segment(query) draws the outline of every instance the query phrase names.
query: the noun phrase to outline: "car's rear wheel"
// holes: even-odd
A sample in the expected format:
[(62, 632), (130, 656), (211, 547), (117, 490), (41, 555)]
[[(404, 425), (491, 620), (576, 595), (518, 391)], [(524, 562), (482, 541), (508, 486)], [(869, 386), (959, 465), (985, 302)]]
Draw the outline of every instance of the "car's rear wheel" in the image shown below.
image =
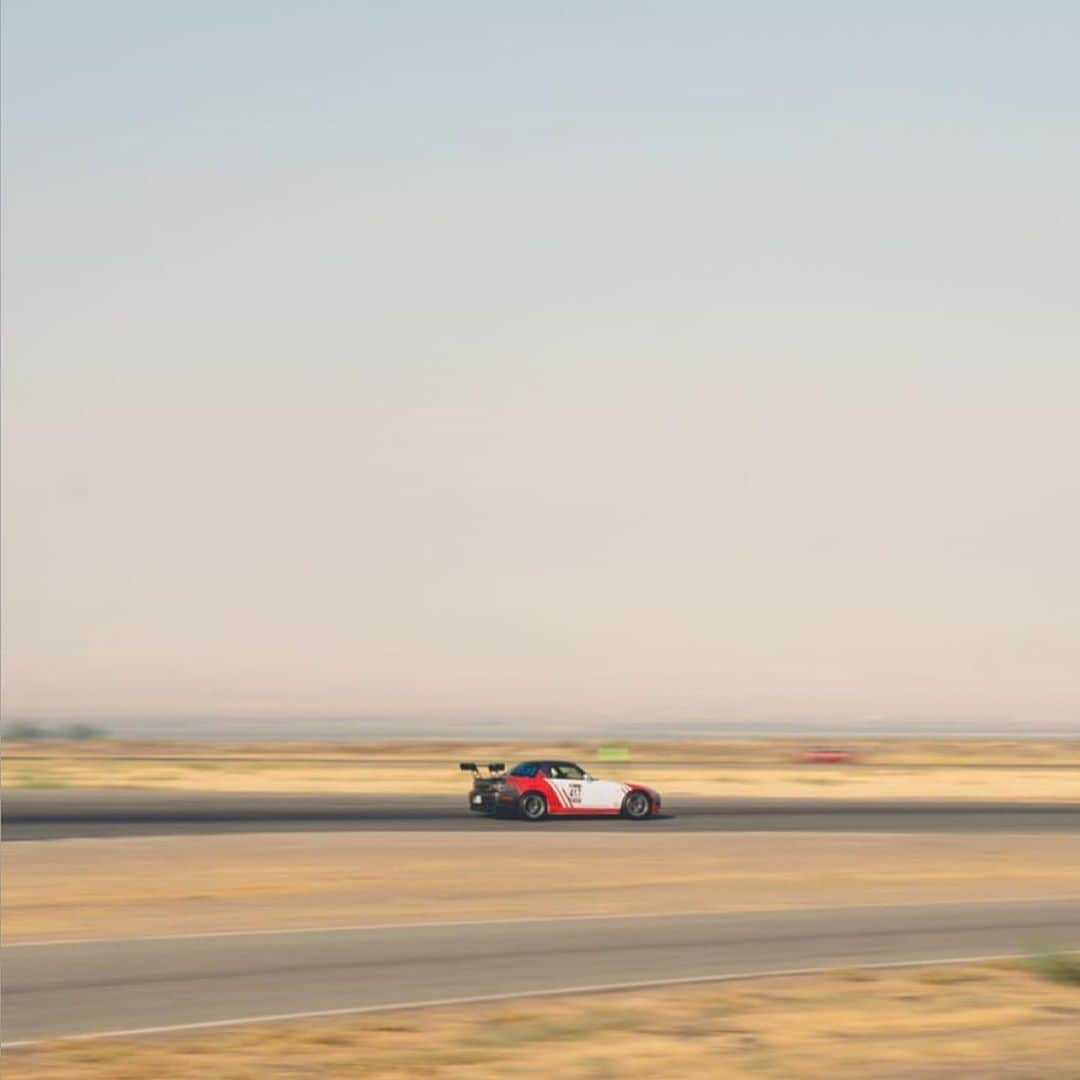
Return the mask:
[(641, 819), (649, 816), (651, 809), (651, 801), (646, 793), (642, 791), (631, 791), (624, 800), (623, 809), (624, 815), (632, 819)]
[(546, 816), (548, 808), (546, 801), (543, 796), (535, 792), (527, 792), (519, 801), (519, 811), (522, 817), (529, 821), (537, 821)]

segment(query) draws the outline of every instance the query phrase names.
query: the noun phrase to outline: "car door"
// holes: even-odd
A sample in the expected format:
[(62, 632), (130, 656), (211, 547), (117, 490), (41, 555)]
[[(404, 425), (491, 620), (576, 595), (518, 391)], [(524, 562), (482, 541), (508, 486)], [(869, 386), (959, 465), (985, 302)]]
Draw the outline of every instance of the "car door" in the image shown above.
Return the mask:
[(581, 783), (582, 790), (581, 801), (581, 809), (617, 811), (621, 809), (624, 797), (628, 789), (627, 785), (612, 781), (599, 779), (587, 775)]
[(545, 778), (557, 801), (548, 808), (554, 813), (574, 813), (583, 807), (584, 772), (575, 769), (575, 775), (565, 775), (567, 770), (559, 766), (545, 768)]
[(592, 777), (579, 767), (568, 763), (556, 763), (547, 770), (548, 782), (559, 804), (556, 812), (567, 813), (581, 812), (592, 813), (620, 811), (625, 793), (628, 789), (626, 785), (610, 781), (600, 780)]

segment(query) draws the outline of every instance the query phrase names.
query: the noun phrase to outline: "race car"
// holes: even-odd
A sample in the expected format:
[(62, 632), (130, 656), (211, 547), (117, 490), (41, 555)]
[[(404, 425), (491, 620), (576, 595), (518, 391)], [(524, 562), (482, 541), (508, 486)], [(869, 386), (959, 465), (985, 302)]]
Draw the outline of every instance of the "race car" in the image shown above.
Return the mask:
[(575, 763), (557, 760), (533, 760), (522, 762), (506, 773), (503, 763), (488, 763), (486, 777), (475, 762), (460, 762), (460, 770), (473, 772), (474, 782), (468, 801), (472, 811), (496, 815), (517, 815), (528, 821), (538, 821), (550, 815), (613, 816), (641, 819), (660, 814), (661, 798), (656, 791), (644, 786), (595, 778)]

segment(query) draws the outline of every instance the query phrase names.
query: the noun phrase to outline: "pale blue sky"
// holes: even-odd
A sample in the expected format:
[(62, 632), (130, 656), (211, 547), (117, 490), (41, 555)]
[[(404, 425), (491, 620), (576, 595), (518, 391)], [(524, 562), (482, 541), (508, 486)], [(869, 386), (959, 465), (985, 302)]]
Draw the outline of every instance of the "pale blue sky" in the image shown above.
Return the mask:
[(5, 709), (14, 714), (557, 714), (561, 716), (992, 715), (1025, 724), (1080, 718), (1078, 199), (1080, 6), (1070, 3), (570, 3), (9, 3), (4, 5)]

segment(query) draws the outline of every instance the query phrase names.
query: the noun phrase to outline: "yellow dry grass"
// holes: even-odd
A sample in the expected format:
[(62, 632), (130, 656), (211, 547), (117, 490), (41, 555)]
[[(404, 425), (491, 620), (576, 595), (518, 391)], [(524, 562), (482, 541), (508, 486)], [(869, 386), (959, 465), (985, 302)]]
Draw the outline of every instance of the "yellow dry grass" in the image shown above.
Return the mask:
[(467, 918), (663, 912), (1080, 896), (1080, 837), (1064, 835), (1000, 836), (973, 835), (763, 834), (532, 831), (512, 826), (507, 832), (449, 833), (344, 833), (150, 837), (32, 842), (4, 846), (3, 930), (6, 941)]
[[(804, 738), (771, 738), (622, 741), (617, 739), (544, 742), (513, 740), (466, 741), (433, 739), (328, 741), (230, 742), (101, 739), (84, 741), (3, 739), (4, 756), (103, 758), (117, 755), (147, 757), (167, 756), (217, 758), (224, 756), (257, 759), (329, 758), (373, 760), (444, 760), (451, 763), (466, 758), (482, 762), (490, 760), (510, 761), (533, 755), (593, 760), (599, 751), (615, 748), (627, 750), (633, 759), (652, 762), (693, 760), (775, 764), (785, 763), (822, 742)], [(988, 738), (978, 739), (938, 739), (887, 737), (844, 739), (838, 744), (870, 763), (894, 765), (971, 764), (1002, 765), (1080, 765), (1080, 737), (1033, 740)]]
[(4, 1080), (143, 1080), (148, 1077), (249, 1080), (319, 1077), (328, 1080), (473, 1080), (476, 1076), (529, 1077), (553, 1072), (566, 1080), (741, 1080), (798, 1077), (807, 1080), (855, 1078), (945, 1080), (961, 1077), (983, 1080), (1075, 1080), (1080, 1074), (1080, 989), (1040, 979), (1023, 965), (1001, 963), (944, 968), (839, 971), (818, 976), (766, 979), (600, 995), (409, 1011), (123, 1040), (57, 1043), (5, 1054)]
[(800, 764), (796, 759), (808, 744), (790, 739), (715, 743), (640, 743), (628, 747), (629, 761), (598, 761), (599, 744), (579, 743), (548, 746), (498, 743), (480, 747), (442, 742), (323, 744), (202, 744), (113, 742), (61, 743), (5, 743), (3, 780), (6, 787), (60, 787), (136, 788), (185, 791), (461, 794), (469, 782), (456, 767), (461, 759), (515, 761), (528, 756), (558, 756), (580, 761), (600, 776), (648, 783), (672, 796), (988, 799), (1036, 801), (1080, 801), (1080, 739), (1040, 742), (863, 740), (850, 743), (860, 763), (845, 765)]

